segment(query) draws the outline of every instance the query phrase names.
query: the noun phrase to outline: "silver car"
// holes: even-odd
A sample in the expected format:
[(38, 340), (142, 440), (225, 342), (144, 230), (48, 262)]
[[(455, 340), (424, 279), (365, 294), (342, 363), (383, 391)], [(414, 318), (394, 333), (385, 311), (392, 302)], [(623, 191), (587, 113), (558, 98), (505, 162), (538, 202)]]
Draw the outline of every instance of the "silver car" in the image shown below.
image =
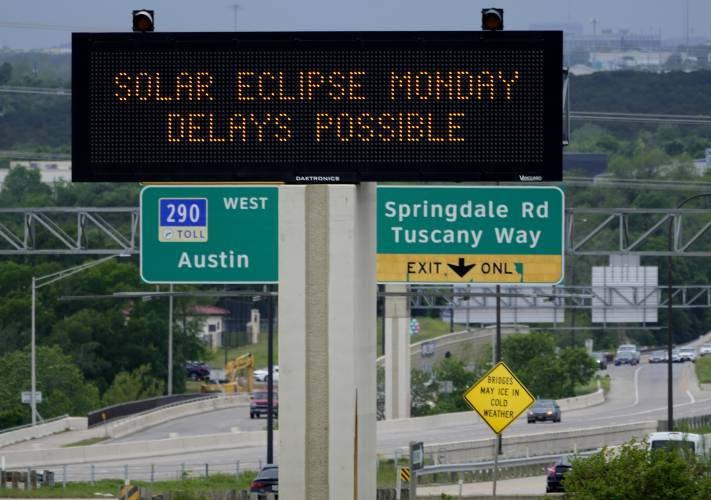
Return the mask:
[(668, 358), (667, 351), (659, 350), (655, 351), (653, 351), (650, 355), (648, 359), (649, 363), (661, 363), (666, 362)]

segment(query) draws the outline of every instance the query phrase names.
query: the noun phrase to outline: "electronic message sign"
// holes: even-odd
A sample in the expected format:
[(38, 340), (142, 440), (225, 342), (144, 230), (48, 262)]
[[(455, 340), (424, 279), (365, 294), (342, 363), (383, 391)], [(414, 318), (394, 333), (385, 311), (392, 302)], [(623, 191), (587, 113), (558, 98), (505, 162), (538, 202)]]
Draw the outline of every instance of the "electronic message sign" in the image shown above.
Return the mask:
[(282, 181), (286, 182), (431, 181), (561, 181), (562, 159), (562, 32), (302, 32), (292, 33), (73, 33), (73, 181)]

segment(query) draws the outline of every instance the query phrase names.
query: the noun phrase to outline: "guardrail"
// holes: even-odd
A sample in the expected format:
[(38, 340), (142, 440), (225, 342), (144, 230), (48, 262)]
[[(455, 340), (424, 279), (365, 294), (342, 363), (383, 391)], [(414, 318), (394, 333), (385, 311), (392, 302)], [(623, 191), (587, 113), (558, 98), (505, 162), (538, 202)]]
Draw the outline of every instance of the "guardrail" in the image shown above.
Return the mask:
[[(422, 476), (440, 473), (450, 473), (471, 472), (492, 469), (496, 463), (492, 460), (478, 462), (451, 464), (430, 465), (414, 471), (417, 476)], [(553, 454), (551, 455), (542, 455), (538, 456), (509, 459), (503, 459), (498, 461), (498, 468), (516, 467), (520, 467), (532, 465), (550, 465), (560, 458), (561, 454)], [(589, 450), (575, 454), (575, 457), (587, 457), (599, 451), (600, 450)]]
[[(574, 430), (515, 436), (503, 436), (502, 442), (506, 458), (532, 457), (556, 454), (578, 453), (587, 450), (598, 449), (602, 447), (619, 445), (633, 438), (640, 440), (657, 429), (657, 421), (650, 421)], [(478, 440), (425, 444), (425, 453), (435, 464), (454, 463), (468, 463), (481, 460), (488, 460), (493, 454), (495, 438), (489, 438)], [(398, 452), (400, 456), (405, 456), (407, 448), (403, 447)]]
[[(243, 460), (225, 461), (178, 461), (171, 463), (153, 464), (148, 461), (144, 463), (137, 464), (131, 461), (121, 465), (108, 465), (97, 463), (76, 464), (42, 467), (42, 470), (53, 472), (56, 484), (64, 486), (69, 482), (87, 482), (93, 484), (97, 481), (108, 479), (121, 480), (154, 482), (155, 481), (203, 478), (218, 474), (239, 476), (243, 471), (259, 471), (264, 464), (261, 459), (247, 461)], [(11, 467), (7, 470), (26, 471), (28, 467)]]
[(88, 426), (91, 427), (120, 418), (148, 411), (180, 402), (191, 401), (198, 399), (208, 398), (214, 396), (210, 394), (193, 393), (189, 394), (179, 394), (168, 396), (161, 396), (123, 403), (99, 409), (87, 414)]
[[(700, 415), (698, 416), (686, 417), (674, 419), (674, 425), (676, 429), (693, 432), (703, 428), (707, 428), (711, 427), (711, 415)], [(667, 431), (668, 426), (667, 420), (659, 420), (657, 426), (657, 432)]]

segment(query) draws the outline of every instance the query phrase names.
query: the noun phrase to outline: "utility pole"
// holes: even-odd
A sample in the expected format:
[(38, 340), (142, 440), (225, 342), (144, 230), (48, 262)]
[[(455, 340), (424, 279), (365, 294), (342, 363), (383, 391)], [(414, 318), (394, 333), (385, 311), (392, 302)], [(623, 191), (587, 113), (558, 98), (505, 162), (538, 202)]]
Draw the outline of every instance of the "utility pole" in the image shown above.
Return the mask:
[(234, 31), (237, 31), (237, 12), (239, 8), (239, 4), (234, 3), (232, 6), (234, 18)]
[(173, 294), (174, 286), (171, 282), (169, 286), (169, 314), (168, 337), (168, 394), (169, 396), (173, 394), (173, 312), (174, 298)]
[(32, 296), (31, 335), (31, 418), (32, 426), (36, 426), (36, 346), (36, 279), (33, 275), (32, 280)]

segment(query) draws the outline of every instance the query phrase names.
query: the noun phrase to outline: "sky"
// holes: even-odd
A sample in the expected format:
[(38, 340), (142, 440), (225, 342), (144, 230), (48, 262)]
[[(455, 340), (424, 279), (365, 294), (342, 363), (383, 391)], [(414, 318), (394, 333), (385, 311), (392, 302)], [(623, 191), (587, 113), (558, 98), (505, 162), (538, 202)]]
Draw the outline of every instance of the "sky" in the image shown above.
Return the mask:
[(581, 24), (585, 33), (592, 33), (592, 19), (597, 19), (598, 30), (609, 29), (616, 31), (626, 29), (636, 33), (662, 32), (663, 38), (681, 38), (684, 32), (684, 3), (689, 2), (689, 24), (692, 35), (711, 38), (711, 0), (512, 0), (489, 2), (467, 0), (196, 0), (0, 0), (0, 47), (19, 49), (46, 48), (69, 44), (71, 31), (130, 31), (132, 9), (145, 8), (154, 9), (156, 29), (160, 31), (234, 31), (236, 4), (237, 30), (254, 31), (344, 30), (453, 30), (480, 29), (480, 8), (495, 6), (505, 8), (505, 29), (528, 29), (531, 24), (574, 21)]

